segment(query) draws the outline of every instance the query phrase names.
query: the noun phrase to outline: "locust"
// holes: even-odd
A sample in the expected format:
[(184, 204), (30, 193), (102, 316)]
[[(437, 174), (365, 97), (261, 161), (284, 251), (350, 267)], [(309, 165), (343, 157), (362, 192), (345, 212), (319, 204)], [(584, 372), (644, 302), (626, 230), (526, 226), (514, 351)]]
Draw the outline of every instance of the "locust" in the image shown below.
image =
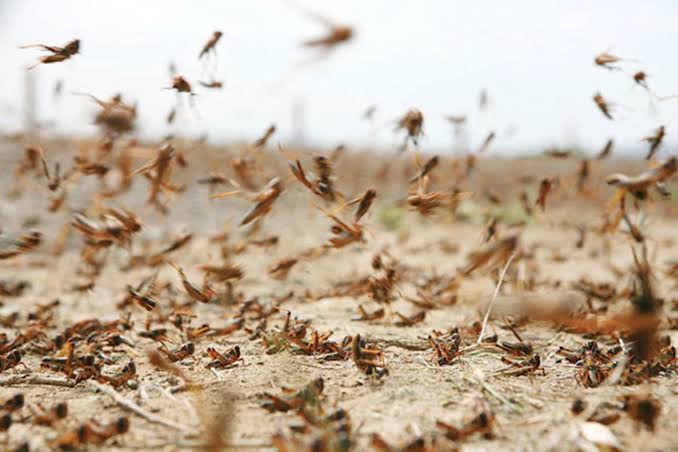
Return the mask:
[(22, 361), (22, 356), (21, 352), (17, 349), (13, 350), (0, 356), (0, 373), (14, 368), (20, 364), (25, 365)]
[(628, 414), (630, 418), (650, 431), (655, 431), (658, 417), (661, 413), (661, 402), (656, 398), (649, 396), (640, 396), (631, 395), (623, 397), (623, 410)]
[(172, 172), (172, 163), (177, 154), (174, 147), (166, 143), (160, 149), (156, 157), (131, 173), (130, 177), (143, 173), (151, 183), (148, 196), (147, 203), (152, 204), (162, 212), (165, 210), (159, 205), (158, 196), (161, 191), (165, 192), (176, 193), (181, 191), (183, 187), (172, 185), (170, 179)]
[(358, 223), (361, 219), (368, 211), (377, 195), (376, 190), (372, 189), (367, 189), (365, 193), (360, 197), (353, 200), (347, 203), (347, 207), (353, 204), (359, 204), (355, 212), (354, 219), (353, 218), (354, 223)]
[(115, 421), (103, 426), (95, 421), (89, 421), (82, 424), (74, 430), (66, 433), (58, 437), (49, 443), (51, 448), (70, 449), (79, 448), (88, 444), (97, 445), (101, 445), (109, 439), (116, 436), (126, 433), (129, 429), (129, 421), (127, 417), (120, 417)]
[(219, 172), (211, 172), (205, 177), (203, 177), (197, 180), (197, 184), (208, 185), (210, 194), (212, 194), (217, 186), (221, 185), (225, 185), (230, 182), (227, 177), (223, 174)]
[(240, 266), (226, 263), (222, 266), (208, 265), (203, 265), (199, 268), (208, 276), (208, 279), (218, 282), (225, 282), (232, 279), (239, 279), (243, 277), (243, 272)]
[(432, 358), (432, 360), (440, 366), (453, 364), (456, 360), (460, 358), (463, 353), (460, 349), (461, 343), (461, 337), (458, 330), (452, 332), (446, 337), (441, 338), (430, 335), (428, 337), (428, 341), (434, 351)]
[(323, 211), (334, 223), (331, 227), (332, 236), (325, 245), (325, 247), (339, 249), (353, 243), (364, 241), (364, 231), (362, 225), (355, 221), (351, 224), (342, 221), (338, 216), (333, 213)]
[(540, 184), (538, 197), (535, 203), (540, 207), (543, 212), (546, 207), (546, 198), (552, 187), (552, 182), (550, 178), (543, 178)]
[(184, 359), (192, 355), (195, 351), (195, 345), (191, 342), (187, 342), (171, 350), (164, 347), (158, 348), (158, 352), (162, 354), (166, 359), (173, 363)]
[(426, 310), (421, 310), (409, 316), (405, 315), (398, 312), (394, 312), (399, 319), (395, 324), (396, 326), (405, 327), (413, 326), (419, 323), (423, 322), (426, 316)]
[(54, 173), (53, 177), (50, 173), (47, 163), (43, 157), (41, 160), (45, 177), (47, 181), (47, 186), (49, 190), (53, 192), (59, 189), (63, 180), (60, 170), (60, 166), (59, 162), (56, 162), (54, 168)]
[(546, 375), (545, 371), (541, 366), (541, 359), (540, 355), (535, 353), (519, 361), (512, 360), (502, 356), (501, 362), (508, 364), (508, 367), (495, 371), (492, 375), (515, 376), (519, 376), (531, 374), (541, 371), (544, 376)]
[(205, 366), (208, 368), (226, 368), (234, 364), (238, 361), (244, 361), (240, 354), (240, 350), (239, 346), (236, 346), (224, 353), (219, 352), (213, 347), (207, 347), (207, 353), (212, 360)]
[(544, 155), (552, 158), (559, 159), (564, 159), (569, 158), (572, 154), (571, 150), (554, 148), (549, 148), (543, 152)]
[(678, 169), (678, 158), (672, 156), (662, 164), (635, 176), (630, 176), (619, 173), (608, 175), (605, 180), (607, 184), (619, 187), (622, 193), (629, 192), (636, 198), (640, 200), (646, 199), (648, 195), (648, 189), (654, 186), (659, 187), (672, 176)]
[(423, 134), (423, 129), (424, 117), (421, 111), (415, 108), (414, 108), (407, 111), (403, 117), (397, 121), (395, 131), (405, 130), (407, 132), (404, 143), (401, 148), (401, 150), (405, 150), (408, 144), (408, 140), (412, 140), (413, 144), (417, 146), (419, 137)]
[[(250, 158), (237, 158), (231, 160), (230, 164), (237, 176), (239, 183), (246, 188), (250, 190), (255, 190), (258, 184), (256, 184), (253, 178), (254, 165)], [(229, 192), (234, 195), (237, 191)], [(232, 182), (233, 185), (238, 186), (237, 184)]]
[(439, 157), (436, 155), (427, 160), (425, 164), (419, 169), (418, 173), (414, 177), (410, 179), (409, 183), (412, 184), (417, 182), (421, 179), (428, 175), (439, 163)]
[[(181, 279), (184, 289), (191, 299), (204, 303), (208, 303), (215, 297), (216, 292), (210, 287), (206, 276), (203, 282), (203, 286), (200, 288), (192, 284), (187, 278), (182, 268), (173, 263), (169, 263), (178, 273)], [(210, 273), (206, 273), (207, 276)]]
[(327, 33), (323, 36), (315, 38), (308, 39), (302, 42), (302, 45), (306, 47), (314, 47), (321, 48), (326, 51), (334, 48), (351, 40), (354, 36), (354, 29), (350, 26), (337, 24), (330, 20), (324, 17), (306, 10), (307, 15), (323, 25), (328, 29)]
[(295, 160), (294, 164), (290, 163), (289, 166), (290, 170), (294, 176), (299, 181), (314, 194), (328, 201), (332, 202), (336, 200), (336, 195), (331, 177), (331, 168), (328, 159), (323, 156), (316, 156), (314, 160), (319, 171), (320, 177), (309, 176), (308, 177), (299, 160)]
[(199, 84), (204, 87), (210, 89), (219, 89), (223, 88), (224, 85), (222, 81), (217, 80), (205, 81), (199, 80)]
[[(282, 181), (277, 177), (270, 180), (266, 187), (258, 193), (252, 196), (252, 200), (256, 202), (251, 209), (245, 213), (239, 223), (241, 227), (267, 215), (271, 211), (273, 203), (276, 201), (282, 192), (284, 187)], [(221, 198), (234, 195), (239, 193), (239, 191), (232, 191), (213, 195), (209, 198), (214, 199)]]
[(383, 376), (386, 372), (383, 351), (368, 343), (358, 334), (352, 338), (351, 345), (351, 357), (356, 367), (367, 374), (375, 374), (378, 376)]
[(602, 67), (609, 70), (620, 70), (622, 69), (618, 66), (613, 65), (618, 62), (627, 61), (635, 61), (627, 58), (623, 58), (605, 51), (595, 56), (594, 62), (597, 66)]
[(415, 162), (419, 168), (418, 174), (414, 177), (410, 179), (410, 188), (405, 202), (412, 208), (417, 210), (422, 215), (428, 215), (438, 208), (445, 207), (453, 211), (461, 201), (470, 197), (472, 193), (454, 190), (447, 192), (435, 191), (437, 192), (428, 192), (429, 174), (438, 164), (439, 159), (435, 156), (429, 159), (424, 165), (420, 165), (418, 155), (415, 154)]
[(596, 157), (597, 160), (602, 160), (610, 156), (614, 147), (614, 141), (611, 137), (606, 143), (604, 147), (601, 150)]
[(486, 439), (494, 439), (494, 421), (495, 417), (493, 412), (481, 405), (475, 409), (479, 412), (459, 428), (447, 423), (437, 420), (436, 425), (448, 439), (455, 441), (462, 441), (474, 434), (480, 434)]
[(252, 148), (256, 149), (260, 149), (265, 147), (271, 137), (276, 131), (276, 125), (272, 123), (266, 130), (263, 135), (256, 140), (252, 144)]
[(483, 142), (476, 153), (480, 154), (486, 151), (494, 140), (496, 136), (496, 132), (492, 131), (488, 133), (488, 134), (483, 141)]
[(206, 56), (211, 52), (216, 54), (215, 47), (222, 36), (222, 32), (217, 30), (218, 31), (214, 31), (201, 50), (198, 59), (201, 59)]
[(62, 47), (40, 44), (34, 44), (21, 46), (22, 49), (33, 48), (38, 48), (51, 54), (41, 57), (37, 63), (28, 67), (27, 69), (31, 70), (41, 64), (48, 64), (62, 62), (69, 59), (73, 56), (79, 53), (80, 47), (80, 39), (75, 39), (70, 41)]
[(38, 231), (30, 231), (23, 234), (8, 243), (4, 243), (0, 242), (0, 260), (5, 260), (34, 251), (42, 242), (43, 234)]
[(636, 71), (632, 76), (633, 81), (638, 85), (642, 87), (651, 94), (650, 88), (649, 87), (647, 83), (647, 79), (648, 75), (643, 71)]
[(650, 160), (655, 154), (661, 145), (663, 140), (665, 136), (665, 126), (661, 125), (663, 126), (658, 127), (654, 133), (654, 134), (643, 138), (642, 140), (649, 143), (650, 147), (647, 154), (645, 158), (646, 160)]
[(184, 76), (180, 75), (175, 75), (172, 80), (172, 85), (165, 89), (173, 89), (177, 91), (177, 93), (186, 93), (192, 95), (194, 95), (190, 84)]
[(20, 410), (24, 406), (25, 402), (25, 398), (23, 393), (18, 393), (6, 400), (0, 402), (0, 410), (5, 411), (11, 413)]
[(114, 375), (109, 375), (101, 374), (98, 376), (98, 380), (103, 383), (107, 383), (116, 388), (122, 387), (126, 383), (137, 375), (137, 371), (135, 362), (131, 359), (122, 369), (118, 374)]
[(29, 405), (29, 409), (31, 413), (31, 422), (33, 425), (48, 426), (52, 426), (59, 421), (65, 419), (68, 415), (68, 404), (65, 402), (61, 402), (46, 410), (40, 403), (36, 407)]
[(605, 117), (611, 120), (614, 119), (611, 113), (611, 106), (609, 102), (604, 98), (600, 92), (596, 92), (593, 97), (593, 101)]
[[(130, 299), (134, 301), (145, 310), (150, 311), (154, 310), (158, 304), (157, 300), (154, 297), (156, 290), (155, 285), (153, 280), (144, 291), (145, 292), (140, 292), (141, 289), (136, 289), (129, 286), (127, 288), (128, 294), (129, 292)], [(145, 281), (143, 281), (139, 287), (143, 287), (145, 285)]]
[(95, 124), (101, 125), (106, 131), (112, 132), (118, 134), (134, 130), (137, 113), (136, 105), (130, 105), (125, 103), (122, 98), (122, 95), (118, 94), (112, 96), (110, 100), (105, 101), (90, 94), (74, 92), (73, 94), (87, 96), (101, 108), (95, 117)]
[(318, 404), (324, 389), (324, 380), (321, 378), (316, 378), (310, 382), (307, 386), (296, 392), (287, 388), (283, 388), (284, 393), (281, 397), (273, 395), (269, 393), (264, 393), (263, 397), (268, 400), (260, 406), (270, 412), (302, 411), (308, 405), (313, 405)]
[(384, 308), (378, 308), (372, 312), (368, 312), (363, 305), (359, 305), (358, 310), (360, 314), (360, 317), (354, 318), (351, 320), (358, 321), (371, 321), (378, 320), (384, 317), (385, 313)]
[(519, 244), (519, 233), (511, 233), (469, 254), (466, 266), (461, 270), (461, 274), (465, 276), (469, 275), (478, 269), (483, 267), (487, 268), (505, 262), (510, 255), (516, 250)]
[(277, 261), (272, 265), (268, 271), (271, 275), (278, 279), (284, 278), (289, 272), (299, 261), (299, 259), (295, 257), (291, 257), (287, 258), (284, 258)]

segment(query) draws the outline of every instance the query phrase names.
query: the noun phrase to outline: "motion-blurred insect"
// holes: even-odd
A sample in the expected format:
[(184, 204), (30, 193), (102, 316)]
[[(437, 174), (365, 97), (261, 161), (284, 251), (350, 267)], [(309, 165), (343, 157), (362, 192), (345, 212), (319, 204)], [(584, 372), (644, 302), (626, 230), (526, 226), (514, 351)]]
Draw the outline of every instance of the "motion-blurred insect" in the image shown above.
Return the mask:
[(482, 91), (481, 89), (478, 99), (478, 107), (481, 111), (485, 111), (488, 108), (489, 104), (489, 97), (487, 91), (488, 90), (483, 89)]
[(444, 118), (449, 122), (454, 125), (462, 125), (466, 123), (468, 118), (464, 115), (445, 115)]
[(49, 443), (51, 448), (68, 449), (76, 449), (88, 444), (99, 445), (103, 443), (112, 437), (126, 433), (129, 429), (129, 421), (127, 417), (120, 417), (115, 421), (103, 426), (97, 422), (93, 421), (86, 422), (82, 424), (74, 430), (64, 434)]
[(367, 107), (363, 113), (362, 118), (366, 120), (371, 121), (374, 119), (375, 114), (377, 110), (377, 106), (375, 105), (371, 105)]
[(302, 41), (301, 46), (312, 49), (317, 50), (307, 58), (293, 64), (280, 78), (275, 84), (278, 87), (286, 83), (296, 71), (303, 67), (320, 61), (328, 57), (340, 46), (347, 43), (353, 38), (355, 33), (353, 27), (338, 24), (316, 13), (310, 11), (295, 2), (289, 2), (307, 16), (323, 25), (327, 30), (326, 34), (317, 38), (313, 38)]
[(611, 105), (603, 97), (601, 93), (598, 92), (594, 94), (593, 99), (594, 102), (599, 109), (608, 119), (612, 120), (613, 118), (610, 111)]
[(63, 80), (61, 79), (57, 79), (54, 84), (52, 92), (53, 97), (55, 101), (58, 101), (61, 97), (63, 90)]
[(220, 266), (208, 265), (203, 265), (199, 268), (206, 273), (207, 279), (208, 281), (223, 282), (230, 281), (228, 280), (242, 278), (243, 272), (240, 266), (227, 263)]
[(580, 192), (584, 192), (586, 190), (586, 186), (589, 180), (590, 176), (590, 161), (587, 159), (582, 159), (577, 175), (577, 187)]
[(601, 150), (596, 157), (597, 160), (601, 160), (606, 158), (610, 156), (614, 147), (614, 141), (611, 137), (606, 143), (604, 147)]
[(621, 68), (613, 64), (624, 61), (634, 61), (636, 60), (624, 58), (611, 54), (607, 51), (597, 54), (594, 59), (594, 63), (598, 66), (602, 67), (609, 70), (621, 70)]
[(164, 88), (167, 89), (173, 89), (180, 93), (188, 93), (192, 95), (194, 94), (192, 91), (191, 86), (187, 79), (181, 75), (175, 75), (172, 80), (172, 86)]
[(60, 163), (56, 162), (54, 166), (54, 173), (53, 177), (50, 173), (47, 163), (43, 157), (42, 162), (44, 174), (47, 181), (47, 186), (50, 191), (55, 191), (61, 186), (62, 178), (60, 171)]
[(0, 410), (2, 410), (11, 413), (15, 411), (19, 410), (23, 407), (25, 402), (25, 398), (23, 393), (18, 393), (8, 399), (0, 402)]
[(303, 41), (302, 45), (306, 47), (315, 47), (323, 49), (324, 52), (328, 52), (340, 44), (346, 43), (352, 39), (354, 35), (354, 31), (352, 27), (338, 24), (320, 15), (307, 11), (306, 14), (313, 19), (320, 23), (328, 29), (327, 34), (318, 38), (314, 38)]
[(636, 423), (643, 425), (648, 431), (655, 431), (657, 420), (661, 411), (661, 402), (655, 398), (650, 396), (628, 395), (624, 397), (623, 404), (624, 402), (623, 409)]
[(23, 234), (14, 240), (4, 243), (0, 242), (0, 260), (9, 259), (32, 251), (38, 247), (42, 241), (43, 236), (41, 232), (37, 231), (30, 231)]
[(405, 115), (398, 121), (395, 130), (397, 132), (404, 129), (407, 133), (405, 140), (400, 150), (402, 151), (406, 149), (408, 141), (411, 139), (415, 146), (418, 145), (418, 139), (423, 133), (423, 126), (424, 118), (422, 112), (415, 108), (414, 108), (407, 111)]
[(647, 190), (653, 186), (658, 186), (671, 177), (678, 170), (678, 157), (672, 157), (661, 165), (646, 171), (636, 176), (630, 176), (619, 173), (612, 174), (606, 177), (606, 183), (609, 185), (618, 186), (621, 191), (621, 197), (625, 191), (630, 193), (636, 198), (640, 200), (646, 199), (648, 195)]
[(168, 349), (164, 347), (157, 348), (160, 353), (167, 359), (172, 363), (183, 360), (189, 356), (193, 355), (195, 351), (195, 345), (191, 342), (187, 342), (182, 344), (174, 349)]
[(209, 286), (207, 278), (204, 279), (202, 288), (197, 287), (190, 282), (186, 276), (182, 268), (173, 263), (169, 264), (176, 270), (180, 277), (184, 288), (186, 292), (192, 299), (203, 303), (207, 303), (215, 297), (215, 291)]
[(72, 93), (76, 95), (87, 96), (98, 105), (101, 109), (95, 117), (95, 123), (101, 125), (106, 131), (111, 132), (120, 133), (132, 131), (135, 125), (136, 114), (137, 116), (136, 105), (129, 105), (122, 101), (122, 95), (119, 94), (113, 95), (109, 101), (102, 100), (90, 94), (77, 92)]
[[(330, 202), (334, 202), (339, 195), (335, 192), (330, 159), (320, 155), (313, 158), (318, 175), (309, 175), (308, 177), (299, 160), (295, 160), (294, 164), (290, 162), (289, 165), (290, 170), (297, 179), (314, 194)], [(283, 152), (285, 151), (281, 148)]]
[(636, 71), (638, 72), (634, 73), (632, 77), (635, 83), (642, 87), (650, 93), (652, 93), (651, 92), (647, 83), (647, 80), (648, 74), (643, 71)]
[(646, 160), (650, 160), (658, 150), (665, 136), (665, 126), (662, 125), (656, 129), (653, 135), (647, 136), (641, 140), (650, 143), (650, 148), (645, 158)]
[(459, 428), (447, 423), (437, 420), (436, 425), (443, 433), (447, 438), (453, 441), (463, 441), (470, 436), (476, 433), (480, 434), (486, 439), (490, 439), (494, 438), (494, 421), (495, 417), (490, 409), (480, 405), (476, 410), (478, 413)]
[(28, 406), (32, 416), (32, 425), (50, 426), (54, 425), (58, 421), (67, 417), (68, 413), (68, 406), (66, 402), (61, 402), (46, 410), (42, 405), (38, 404), (36, 407), (32, 406)]
[(410, 179), (409, 183), (412, 184), (416, 182), (429, 174), (431, 170), (432, 170), (438, 165), (439, 161), (439, 157), (437, 155), (430, 158), (421, 168), (418, 173), (414, 177)]
[(407, 327), (412, 326), (424, 321), (426, 316), (426, 310), (421, 310), (409, 316), (404, 315), (396, 311), (395, 313), (399, 320), (394, 325), (402, 327)]
[(361, 225), (357, 222), (350, 224), (343, 221), (336, 215), (334, 213), (322, 211), (335, 223), (331, 228), (331, 231), (333, 235), (328, 241), (326, 247), (341, 248), (352, 243), (364, 241), (363, 229)]
[[(194, 96), (196, 96), (196, 93), (192, 91), (192, 88), (190, 83), (184, 76), (180, 75), (175, 75), (172, 79), (172, 84), (168, 87), (163, 88), (165, 89), (172, 90), (176, 90), (177, 94), (177, 102), (174, 110), (179, 110), (181, 107), (181, 94), (188, 94), (188, 103), (191, 108), (195, 106)], [(174, 119), (172, 116), (172, 120)]]
[(495, 138), (496, 137), (496, 133), (494, 131), (490, 131), (479, 148), (477, 152), (479, 154), (485, 152), (489, 147)]
[(487, 269), (496, 267), (499, 264), (505, 263), (518, 247), (520, 237), (519, 233), (510, 233), (503, 237), (495, 239), (495, 241), (485, 245), (479, 249), (470, 253), (467, 258), (467, 264), (461, 271), (461, 276), (467, 276), (478, 269), (483, 267)]
[(259, 149), (263, 148), (267, 145), (268, 141), (275, 132), (276, 130), (276, 126), (277, 125), (273, 124), (269, 126), (261, 137), (254, 141), (252, 145), (253, 149)]
[(39, 48), (44, 51), (51, 52), (51, 55), (40, 57), (39, 61), (26, 69), (30, 70), (41, 64), (47, 64), (61, 62), (66, 60), (79, 53), (80, 45), (80, 39), (76, 39), (69, 42), (63, 47), (53, 46), (41, 44), (27, 45), (21, 46), (22, 49), (31, 48)]
[(540, 184), (538, 197), (535, 203), (540, 207), (543, 212), (546, 206), (546, 198), (550, 191), (551, 191), (552, 183), (551, 179), (547, 178), (543, 178)]
[(283, 279), (295, 265), (299, 262), (299, 258), (293, 257), (285, 258), (276, 261), (267, 272), (277, 279)]
[(199, 81), (200, 85), (206, 88), (213, 89), (219, 89), (223, 88), (223, 82), (216, 80), (212, 80), (208, 82), (203, 81)]
[(460, 138), (462, 135), (468, 119), (466, 115), (445, 115), (444, 119), (449, 122), (452, 127), (453, 135), (454, 138)]
[(214, 31), (213, 33), (203, 47), (199, 55), (199, 60), (206, 56), (212, 53), (216, 55), (215, 47), (218, 42), (222, 36), (222, 31)]
[(543, 153), (545, 156), (557, 159), (564, 159), (569, 158), (572, 154), (571, 150), (566, 149), (550, 148), (546, 149)]
[(148, 203), (153, 205), (163, 212), (164, 210), (158, 201), (158, 194), (161, 192), (179, 192), (183, 188), (171, 184), (170, 179), (172, 172), (172, 163), (173, 159), (176, 155), (176, 149), (171, 145), (166, 143), (159, 149), (156, 157), (131, 173), (130, 177), (143, 173), (150, 182)]
[(357, 202), (358, 206), (354, 218), (354, 222), (359, 222), (362, 217), (366, 214), (377, 195), (376, 190), (372, 189), (367, 189), (363, 196), (355, 199), (346, 204), (351, 205)]

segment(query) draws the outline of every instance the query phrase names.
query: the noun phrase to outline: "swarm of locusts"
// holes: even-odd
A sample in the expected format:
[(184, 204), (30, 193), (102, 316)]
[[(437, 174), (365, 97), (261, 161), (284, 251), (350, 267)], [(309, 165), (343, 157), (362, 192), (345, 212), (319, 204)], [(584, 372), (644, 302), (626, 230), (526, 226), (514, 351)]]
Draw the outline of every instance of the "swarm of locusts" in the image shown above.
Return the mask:
[[(612, 162), (614, 139), (585, 155), (568, 149), (547, 149), (532, 167), (503, 163), (499, 173), (486, 154), (503, 139), (495, 130), (465, 155), (425, 154), (424, 112), (412, 107), (396, 121), (395, 134), (405, 134), (400, 152), (383, 155), (353, 153), (342, 145), (332, 152), (300, 150), (271, 141), (279, 126), (262, 124), (263, 135), (249, 144), (215, 152), (207, 144), (168, 137), (160, 143), (137, 140), (137, 106), (116, 93), (108, 101), (85, 93), (96, 105), (93, 121), (101, 130), (97, 139), (74, 139), (70, 146), (29, 134), (2, 175), (10, 210), (0, 209), (0, 427), (7, 450), (81, 449), (89, 447), (222, 449), (248, 447), (319, 451), (423, 451), (456, 450), (468, 443), (480, 448), (515, 449), (523, 430), (536, 423), (552, 437), (543, 447), (582, 450), (634, 448), (633, 432), (640, 431), (661, 450), (678, 399), (664, 388), (676, 384), (678, 360), (671, 332), (678, 328), (678, 264), (675, 239), (652, 227), (677, 211), (673, 197), (678, 163), (665, 144), (667, 129), (663, 124), (641, 140), (648, 148), (644, 159), (625, 164)], [(304, 41), (304, 46), (328, 50), (354, 39), (354, 29), (313, 15), (328, 28), (326, 35)], [(224, 34), (216, 30), (197, 52), (210, 81), (199, 84), (206, 89), (225, 86), (215, 79), (217, 48)], [(64, 63), (80, 51), (79, 39), (62, 46), (32, 45), (50, 53), (37, 64)], [(594, 63), (616, 76), (635, 60), (603, 52)], [(194, 102), (191, 78), (172, 71), (170, 89)], [(617, 120), (617, 105), (596, 91), (592, 101), (608, 120)], [(630, 79), (657, 99), (647, 85), (647, 73), (637, 70)], [(458, 136), (467, 116), (446, 116)], [(563, 271), (569, 260), (592, 267)], [(488, 109), (487, 92), (482, 91), (480, 110)]]

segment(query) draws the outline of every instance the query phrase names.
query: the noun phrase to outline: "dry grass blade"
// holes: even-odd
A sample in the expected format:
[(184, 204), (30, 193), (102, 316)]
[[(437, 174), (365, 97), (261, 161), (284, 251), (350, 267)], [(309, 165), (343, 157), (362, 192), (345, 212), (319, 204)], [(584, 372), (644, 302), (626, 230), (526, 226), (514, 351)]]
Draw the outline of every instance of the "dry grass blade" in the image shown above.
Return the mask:
[(518, 253), (514, 252), (508, 257), (506, 263), (501, 272), (494, 291), (487, 308), (485, 315), (483, 319), (482, 327), (477, 340), (478, 344), (482, 343), (489, 318), (491, 311), (500, 289), (507, 271), (511, 263)]
[(96, 389), (108, 395), (118, 404), (124, 408), (131, 411), (150, 422), (162, 425), (186, 433), (194, 432), (194, 428), (190, 427), (186, 425), (163, 418), (145, 410), (132, 401), (122, 396), (109, 386), (101, 384), (97, 382), (89, 382)]

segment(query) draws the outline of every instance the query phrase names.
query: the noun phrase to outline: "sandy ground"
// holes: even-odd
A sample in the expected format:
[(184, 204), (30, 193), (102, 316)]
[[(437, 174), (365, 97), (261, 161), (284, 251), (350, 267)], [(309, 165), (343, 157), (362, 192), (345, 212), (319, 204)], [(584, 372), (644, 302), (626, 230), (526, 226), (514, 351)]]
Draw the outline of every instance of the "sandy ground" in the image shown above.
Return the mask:
[[(655, 432), (645, 431), (624, 414), (610, 428), (624, 450), (678, 450), (675, 432), (678, 415), (678, 376), (661, 374), (648, 385), (583, 387), (575, 380), (577, 368), (556, 353), (560, 345), (575, 349), (589, 339), (545, 324), (527, 324), (519, 327), (523, 340), (530, 342), (541, 357), (542, 372), (525, 376), (492, 376), (493, 372), (504, 367), (501, 351), (490, 346), (466, 354), (450, 366), (435, 365), (426, 339), (434, 330), (444, 331), (481, 321), (495, 286), (495, 273), (478, 271), (460, 285), (455, 305), (440, 305), (426, 312), (425, 321), (409, 327), (396, 326), (396, 312), (411, 314), (418, 309), (405, 299), (414, 296), (416, 279), (432, 275), (454, 275), (483, 240), (483, 215), (498, 210), (479, 196), (462, 208), (466, 215), (425, 217), (391, 205), (404, 193), (390, 187), (366, 218), (366, 242), (334, 250), (319, 258), (301, 260), (282, 281), (273, 278), (266, 272), (274, 260), (295, 255), (326, 241), (331, 222), (309, 204), (311, 196), (296, 182), (289, 181), (287, 191), (254, 238), (279, 235), (279, 244), (267, 249), (248, 244), (243, 250), (230, 251), (230, 260), (243, 267), (244, 277), (235, 283), (236, 292), (280, 308), (268, 321), (268, 329), (281, 328), (287, 312), (299, 319), (309, 319), (313, 330), (332, 331), (335, 341), (360, 333), (383, 349), (388, 375), (378, 379), (363, 374), (351, 360), (336, 361), (285, 351), (268, 355), (260, 339), (251, 340), (243, 329), (223, 338), (195, 340), (196, 353), (180, 362), (181, 369), (203, 388), (197, 392), (169, 392), (179, 383), (176, 377), (150, 366), (145, 352), (158, 344), (137, 334), (154, 315), (135, 307), (131, 309), (132, 330), (124, 333), (136, 346), (121, 346), (110, 352), (116, 363), (104, 367), (113, 373), (133, 357), (138, 367), (134, 381), (117, 392), (152, 414), (184, 425), (185, 431), (151, 422), (128, 411), (87, 381), (72, 388), (18, 383), (0, 385), (0, 401), (21, 391), (30, 405), (68, 401), (69, 416), (52, 427), (37, 427), (17, 416), (5, 436), (11, 448), (28, 440), (32, 450), (42, 450), (54, 439), (92, 418), (103, 424), (128, 414), (130, 432), (107, 441), (101, 448), (125, 450), (184, 450), (207, 442), (204, 419), (214, 419), (228, 410), (229, 447), (234, 449), (273, 450), (271, 436), (278, 431), (290, 436), (289, 426), (303, 422), (294, 413), (270, 413), (260, 407), (263, 393), (281, 394), (281, 387), (299, 389), (317, 377), (323, 377), (325, 405), (349, 411), (356, 450), (367, 450), (372, 433), (378, 433), (392, 445), (404, 445), (418, 434), (430, 439), (438, 419), (458, 426), (474, 415), (476, 406), (483, 401), (495, 415), (495, 439), (487, 440), (476, 434), (457, 444), (440, 438), (441, 450), (583, 450), (593, 445), (576, 432), (581, 422), (569, 410), (577, 396), (592, 404), (617, 401), (625, 394), (653, 395), (662, 402)], [(202, 281), (201, 264), (221, 262), (221, 249), (208, 239), (229, 224), (229, 245), (247, 240), (245, 228), (237, 229), (236, 221), (251, 203), (238, 199), (207, 201), (207, 187), (192, 185), (172, 202), (168, 216), (163, 216), (144, 204), (147, 183), (137, 180), (130, 193), (110, 203), (127, 206), (140, 216), (144, 228), (129, 249), (112, 249), (94, 288), (83, 293), (73, 291), (83, 238), (75, 233), (68, 239), (65, 252), (56, 258), (49, 252), (61, 228), (76, 211), (85, 208), (96, 183), (88, 179), (74, 190), (63, 210), (55, 214), (45, 213), (46, 193), (33, 179), (19, 198), (2, 200), (0, 218), (3, 237), (12, 237), (28, 223), (45, 234), (45, 243), (33, 253), (0, 263), (0, 280), (27, 280), (32, 285), (20, 297), (3, 297), (0, 314), (20, 313), (15, 326), (1, 328), (10, 338), (27, 327), (26, 313), (58, 298), (49, 338), (75, 322), (86, 319), (115, 320), (122, 315), (115, 305), (124, 297), (127, 287), (158, 271), (158, 281), (171, 283), (175, 300), (187, 301), (177, 274), (169, 265), (123, 271), (130, 255), (161, 248), (184, 232), (195, 235), (188, 245), (170, 256), (194, 282)], [(548, 299), (581, 278), (610, 283), (620, 291), (628, 285), (632, 260), (629, 235), (619, 232), (605, 236), (589, 231), (583, 248), (576, 248), (578, 223), (594, 229), (599, 219), (600, 205), (554, 196), (546, 212), (534, 214), (521, 228), (520, 247), (532, 256), (514, 263), (497, 303), (509, 305), (526, 294), (515, 281), (522, 275), (536, 280), (534, 294)], [(397, 286), (396, 301), (387, 306), (385, 318), (369, 322), (354, 321), (361, 303), (373, 310), (379, 306), (367, 296), (322, 296), (343, 281), (354, 281), (374, 274), (370, 264), (373, 254), (385, 249), (406, 269), (409, 276)], [(675, 317), (678, 282), (664, 274), (669, 262), (677, 258), (675, 201), (653, 207), (644, 230), (656, 274), (656, 290), (665, 301), (662, 317)], [(194, 304), (192, 325), (225, 326), (239, 314), (237, 305)], [(239, 345), (243, 361), (226, 369), (210, 371), (206, 350), (212, 344), (220, 351)], [(18, 157), (15, 144), (4, 145), (2, 179), (9, 187)], [(17, 372), (60, 376), (40, 368), (41, 355), (27, 351)], [(495, 189), (507, 199), (512, 196), (492, 174), (501, 174), (502, 168), (480, 163), (480, 171), (499, 185)], [(500, 318), (491, 318), (489, 330), (503, 340), (515, 340)], [(194, 158), (194, 166), (179, 173), (187, 182), (202, 174), (206, 164)], [(346, 191), (358, 195), (366, 186), (358, 175)], [(387, 209), (397, 209), (398, 223), (395, 227), (383, 220)], [(515, 164), (516, 171), (531, 172), (540, 165)], [(167, 310), (172, 300), (159, 297), (160, 311)], [(554, 163), (572, 172), (576, 165), (571, 161)], [(674, 345), (678, 342), (678, 332), (664, 329)], [(169, 327), (176, 344), (182, 341), (180, 331)], [(628, 307), (627, 298), (614, 302), (618, 308)], [(509, 226), (500, 222), (498, 234), (507, 233)], [(258, 322), (246, 318), (245, 327), (254, 328)], [(338, 187), (347, 171), (338, 169)], [(7, 370), (0, 379), (12, 377), (14, 370)], [(624, 269), (626, 276), (616, 276), (614, 269)], [(599, 337), (600, 345), (608, 344), (609, 337)], [(466, 345), (478, 337), (463, 336)]]

